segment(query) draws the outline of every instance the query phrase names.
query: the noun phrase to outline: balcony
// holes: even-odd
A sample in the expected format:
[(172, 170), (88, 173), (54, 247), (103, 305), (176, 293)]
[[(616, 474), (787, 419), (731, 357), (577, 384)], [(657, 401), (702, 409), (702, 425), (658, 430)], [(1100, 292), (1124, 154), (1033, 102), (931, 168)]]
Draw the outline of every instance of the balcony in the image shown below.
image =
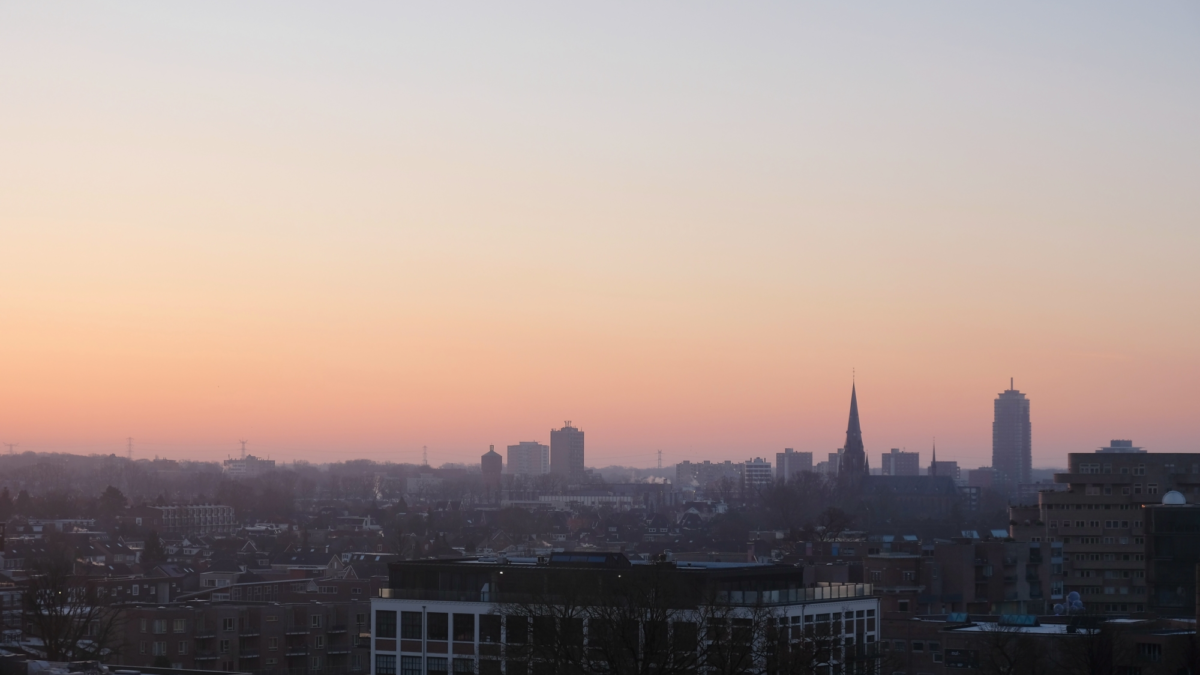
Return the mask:
[(206, 632), (204, 633), (198, 633), (193, 636), (195, 640), (201, 640), (212, 639), (216, 637), (216, 632)]
[(327, 655), (346, 655), (351, 653), (350, 649), (344, 646), (340, 646), (338, 647), (327, 650)]
[(333, 624), (328, 628), (327, 633), (332, 634), (338, 634), (347, 632), (347, 624)]
[(285, 656), (292, 657), (307, 656), (309, 652), (307, 647), (288, 647), (285, 652)]
[(260, 654), (257, 652), (244, 652), (239, 654), (239, 659), (256, 659), (260, 657)]
[(300, 635), (306, 635), (310, 632), (307, 628), (301, 627), (297, 627), (293, 626), (293, 627), (288, 628), (285, 634), (289, 636)]
[(239, 632), (239, 636), (245, 638), (254, 638), (260, 636), (260, 632), (256, 629), (247, 629)]
[(197, 650), (194, 656), (194, 660), (198, 661), (205, 660), (215, 660), (219, 657), (213, 652), (208, 650)]

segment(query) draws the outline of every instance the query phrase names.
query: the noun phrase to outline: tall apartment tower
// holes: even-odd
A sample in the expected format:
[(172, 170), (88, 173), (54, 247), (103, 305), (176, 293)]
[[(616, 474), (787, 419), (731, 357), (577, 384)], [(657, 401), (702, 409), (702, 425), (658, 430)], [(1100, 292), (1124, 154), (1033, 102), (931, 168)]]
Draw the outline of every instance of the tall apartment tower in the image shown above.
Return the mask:
[(585, 467), (584, 432), (573, 426), (570, 421), (566, 421), (561, 429), (551, 430), (551, 452), (550, 467), (551, 473), (564, 476), (572, 483), (582, 483), (585, 478)]
[(507, 446), (508, 459), (507, 463), (509, 473), (516, 475), (522, 475), (533, 476), (545, 474), (550, 472), (550, 447), (533, 441), (525, 441), (515, 445)]
[(791, 481), (801, 472), (813, 472), (813, 454), (809, 452), (796, 452), (791, 448), (785, 448), (784, 452), (776, 453), (776, 463), (775, 476), (776, 480)]
[(915, 476), (920, 475), (920, 461), (918, 452), (906, 452), (896, 448), (892, 448), (890, 453), (881, 453), (881, 475), (894, 476)]
[(1010, 378), (1010, 388), (999, 395), (994, 402), (993, 449), (992, 468), (996, 485), (1008, 493), (1015, 492), (1018, 484), (1031, 482), (1031, 439), (1030, 402), (1025, 395), (1014, 388)]

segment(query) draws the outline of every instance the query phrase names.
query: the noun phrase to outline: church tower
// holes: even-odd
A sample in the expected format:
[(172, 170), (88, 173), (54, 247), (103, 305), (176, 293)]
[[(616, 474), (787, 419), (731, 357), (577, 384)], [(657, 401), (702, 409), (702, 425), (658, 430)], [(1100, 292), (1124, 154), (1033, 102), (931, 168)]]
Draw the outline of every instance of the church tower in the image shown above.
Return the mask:
[(867, 462), (862, 437), (856, 394), (856, 387), (853, 383), (849, 419), (846, 439), (839, 467), (838, 475), (839, 483), (846, 486), (857, 486), (860, 482), (861, 477), (869, 474)]

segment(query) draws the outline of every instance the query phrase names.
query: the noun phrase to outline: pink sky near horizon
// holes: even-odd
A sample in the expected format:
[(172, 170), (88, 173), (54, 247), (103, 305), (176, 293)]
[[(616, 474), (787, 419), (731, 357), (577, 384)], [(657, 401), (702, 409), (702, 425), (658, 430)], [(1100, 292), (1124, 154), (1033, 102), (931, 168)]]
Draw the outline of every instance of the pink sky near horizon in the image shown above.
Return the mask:
[(1065, 466), (1066, 456), (1127, 437), (1153, 451), (1200, 451), (1200, 221), (1200, 10), (1186, 4), (1131, 8), (1023, 3), (983, 9), (936, 2), (873, 10), (786, 3), (737, 8), (702, 4), (610, 5), (601, 10), (542, 5), (437, 7), (113, 3), (65, 9), (35, 5), (0, 7), (0, 291), (0, 440), (30, 451), (122, 452), (130, 435), (137, 455), (220, 460), (240, 447), (278, 459), (418, 461), (428, 445), (431, 463), (476, 461), (488, 446), (540, 440), (568, 418), (587, 432), (588, 465), (671, 463), (770, 456), (785, 447), (827, 454), (843, 442), (852, 370), (856, 370), (866, 447), (872, 464), (891, 446), (929, 452), (969, 467), (989, 464), (992, 402), (1011, 376), (1032, 401), (1035, 466)]

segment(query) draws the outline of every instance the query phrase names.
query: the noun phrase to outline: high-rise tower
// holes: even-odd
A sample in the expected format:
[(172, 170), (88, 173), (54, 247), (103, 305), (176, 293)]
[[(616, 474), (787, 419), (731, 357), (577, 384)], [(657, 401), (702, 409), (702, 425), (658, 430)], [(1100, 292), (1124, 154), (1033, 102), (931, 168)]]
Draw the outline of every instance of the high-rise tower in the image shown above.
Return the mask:
[(846, 439), (838, 470), (839, 482), (845, 485), (857, 485), (861, 477), (869, 474), (863, 442), (856, 396), (856, 386), (852, 383), (852, 393), (848, 426)]
[(572, 483), (582, 483), (585, 477), (584, 432), (573, 426), (568, 420), (561, 429), (551, 430), (551, 454), (550, 463), (551, 473), (564, 476)]
[(997, 396), (994, 405), (993, 440), (993, 454), (992, 465), (996, 487), (1007, 493), (1015, 492), (1018, 484), (1031, 482), (1031, 465), (1032, 461), (1031, 440), (1030, 402), (1024, 394), (1015, 389), (1010, 378), (1010, 388)]

